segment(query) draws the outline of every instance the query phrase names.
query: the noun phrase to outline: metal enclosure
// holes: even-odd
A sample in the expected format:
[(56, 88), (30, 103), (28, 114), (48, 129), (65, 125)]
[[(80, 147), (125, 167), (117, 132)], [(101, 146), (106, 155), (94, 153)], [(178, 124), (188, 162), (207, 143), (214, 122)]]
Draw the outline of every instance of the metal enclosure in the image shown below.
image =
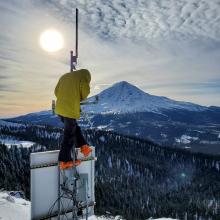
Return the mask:
[[(60, 194), (62, 195), (62, 189), (59, 194), (59, 183), (65, 181), (65, 179), (68, 179), (68, 189), (72, 191), (72, 182), (74, 178), (73, 173), (73, 169), (68, 169), (61, 173), (58, 167), (58, 157), (59, 151), (48, 151), (46, 152), (32, 153), (30, 157), (31, 171), (31, 220), (40, 220), (47, 219), (53, 217), (52, 219), (57, 219), (58, 211), (59, 208), (58, 203)], [(88, 209), (83, 209), (83, 215), (87, 211), (89, 216), (93, 215), (94, 213), (95, 196), (94, 189), (95, 161), (95, 149), (96, 148), (92, 147), (92, 155), (87, 158), (84, 158), (77, 148), (76, 150), (77, 158), (82, 160), (81, 164), (76, 167), (77, 172), (79, 175), (79, 181), (77, 181), (77, 201), (79, 201), (83, 204), (88, 204)], [(65, 214), (69, 212), (73, 209), (73, 203), (69, 199), (65, 198), (61, 198), (61, 202), (62, 206), (60, 208)]]

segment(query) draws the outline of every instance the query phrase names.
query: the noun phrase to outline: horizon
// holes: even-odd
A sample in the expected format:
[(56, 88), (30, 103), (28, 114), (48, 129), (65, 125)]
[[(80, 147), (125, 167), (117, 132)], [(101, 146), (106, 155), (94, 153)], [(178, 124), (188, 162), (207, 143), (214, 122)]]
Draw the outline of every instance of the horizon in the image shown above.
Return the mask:
[[(159, 96), (164, 96), (174, 100), (194, 103), (205, 106), (220, 106), (220, 70), (219, 66), (220, 54), (220, 25), (219, 20), (220, 6), (217, 2), (203, 1), (192, 2), (187, 0), (176, 1), (170, 0), (163, 2), (157, 0), (149, 2), (129, 0), (106, 2), (100, 4), (98, 0), (92, 0), (88, 2), (74, 1), (42, 0), (38, 1), (30, 0), (11, 0), (0, 2), (0, 25), (1, 29), (0, 38), (0, 118), (8, 118), (49, 109), (54, 98), (53, 91), (60, 76), (69, 71), (69, 60), (70, 50), (74, 49), (75, 7), (79, 7), (79, 62), (77, 68), (88, 68), (92, 74), (91, 89), (91, 96), (97, 94), (117, 82), (122, 81), (127, 81), (147, 93)], [(58, 50), (54, 53), (53, 48), (47, 47), (49, 43), (41, 36), (48, 30), (55, 30), (63, 39)]]
[[(134, 86), (138, 89), (142, 91), (147, 94), (154, 96), (154, 94), (148, 93), (146, 91), (142, 90), (135, 85), (129, 82), (123, 80), (123, 81), (116, 82), (110, 86), (104, 89), (97, 94), (92, 95), (94, 96), (89, 96), (88, 98), (95, 97), (97, 95), (98, 95), (104, 91), (111, 88), (117, 84), (126, 82), (125, 83), (129, 84), (129, 86)], [(0, 115), (0, 119), (14, 119), (12, 118), (17, 117), (29, 114), (36, 113), (44, 112), (53, 111), (50, 109), (43, 109), (39, 111), (26, 112), (23, 114), (19, 115), (15, 115), (2, 118)], [(184, 102), (193, 104), (197, 105), (199, 104), (195, 103), (184, 101), (179, 100), (175, 100), (173, 101)], [(220, 109), (220, 106), (209, 106), (201, 105), (199, 106), (212, 107), (219, 107)], [(159, 97), (163, 97), (165, 96), (157, 96)], [(167, 98), (168, 98), (170, 97), (165, 97)], [(171, 100), (173, 100), (172, 98)]]

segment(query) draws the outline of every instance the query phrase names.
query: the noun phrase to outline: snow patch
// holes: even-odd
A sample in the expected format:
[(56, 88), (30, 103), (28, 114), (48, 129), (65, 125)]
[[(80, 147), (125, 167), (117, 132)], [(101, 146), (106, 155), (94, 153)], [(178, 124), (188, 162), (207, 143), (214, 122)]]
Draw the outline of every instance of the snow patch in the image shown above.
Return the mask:
[(20, 198), (18, 198), (11, 196), (6, 192), (0, 192), (0, 219), (5, 220), (28, 220), (30, 219), (30, 202)]
[(179, 138), (175, 138), (175, 141), (178, 143), (188, 144), (192, 142), (190, 141), (195, 141), (199, 139), (198, 137), (193, 137), (183, 134), (185, 135), (183, 135)]
[(112, 161), (110, 155), (108, 158), (108, 162), (109, 168), (112, 168)]
[(215, 164), (216, 169), (219, 171), (220, 171), (220, 162), (217, 161)]
[(28, 148), (32, 147), (35, 143), (30, 141), (24, 141), (13, 139), (5, 138), (1, 137), (0, 139), (0, 143), (4, 144), (5, 145), (10, 148), (10, 147), (14, 145), (18, 147)]
[(186, 149), (191, 149), (191, 147), (187, 146), (183, 147)]
[(99, 139), (101, 142), (105, 142), (106, 140), (104, 136), (100, 136)]
[(212, 145), (216, 144), (220, 144), (220, 141), (213, 141), (203, 140), (199, 142), (202, 144), (214, 144)]
[(147, 220), (175, 220), (177, 219), (166, 218), (162, 218), (156, 219), (150, 218)]
[(107, 125), (101, 125), (96, 127), (101, 130), (107, 128), (109, 126)]
[(161, 133), (161, 137), (166, 138), (167, 138), (167, 134)]
[(120, 128), (124, 128), (128, 126), (121, 123), (118, 123), (118, 125)]
[(124, 220), (121, 216), (117, 216), (113, 217), (109, 216), (111, 217), (102, 216), (98, 217), (96, 216), (92, 216), (87, 219), (92, 220)]

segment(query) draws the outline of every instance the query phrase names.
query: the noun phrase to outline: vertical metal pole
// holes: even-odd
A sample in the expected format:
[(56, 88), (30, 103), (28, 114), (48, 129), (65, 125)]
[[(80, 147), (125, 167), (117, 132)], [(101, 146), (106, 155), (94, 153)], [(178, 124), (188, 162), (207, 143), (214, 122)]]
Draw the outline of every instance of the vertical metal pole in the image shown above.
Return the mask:
[(78, 57), (78, 8), (76, 8), (76, 31), (75, 46), (75, 54), (77, 60)]
[(77, 60), (78, 56), (78, 8), (76, 8), (76, 17), (75, 32), (75, 55), (73, 55), (73, 51), (70, 51), (70, 71), (74, 71), (72, 70), (76, 69)]
[[(73, 202), (72, 219), (74, 220), (78, 220), (77, 211), (78, 210), (77, 207), (76, 198), (77, 200), (77, 173), (76, 166), (74, 166), (73, 169), (73, 174), (72, 172), (73, 178), (73, 191), (72, 196), (73, 194), (72, 198)], [(72, 154), (72, 156), (74, 163), (76, 159), (77, 159), (76, 154), (76, 137), (74, 137), (74, 143), (72, 151), (73, 156)]]
[(85, 188), (86, 192), (86, 220), (88, 220), (88, 178), (86, 181), (86, 190)]
[(58, 220), (60, 220), (61, 206), (61, 196), (60, 198), (61, 194), (61, 192), (60, 189), (61, 191), (60, 186), (61, 182), (60, 177), (60, 172), (59, 163), (58, 166)]
[[(71, 72), (75, 69), (76, 69), (77, 60), (78, 56), (78, 8), (76, 8), (75, 32), (75, 55), (73, 55), (73, 51), (70, 51), (70, 68)], [(77, 175), (76, 166), (74, 166), (73, 169), (73, 189), (72, 198), (73, 202), (72, 219), (77, 220), (78, 220), (77, 211), (76, 196), (77, 198), (77, 180), (76, 173)], [(76, 144), (75, 146), (76, 141), (75, 141), (73, 146), (72, 155), (74, 163), (75, 163), (76, 158), (77, 160), (75, 153), (76, 155), (75, 149), (76, 151)]]
[[(73, 208), (72, 213), (72, 219), (75, 220), (75, 212), (76, 214), (75, 209), (76, 208), (75, 205), (76, 205), (74, 200), (75, 198), (74, 199), (75, 195), (75, 182), (74, 169), (75, 169), (73, 166), (73, 174), (72, 172), (73, 177), (73, 181), (72, 188), (73, 186), (72, 191), (72, 204)], [(72, 155), (73, 162), (75, 162), (75, 147), (73, 144)]]
[[(72, 193), (73, 197), (72, 196), (73, 207), (72, 216), (73, 220), (77, 219), (76, 218), (76, 206), (75, 199), (77, 198), (73, 198), (76, 196), (75, 189), (76, 191), (75, 183), (76, 179), (75, 181), (75, 166), (74, 164), (73, 171), (73, 175), (72, 173), (73, 177), (73, 195)], [(75, 143), (73, 146), (72, 154), (73, 154), (72, 156), (74, 163), (76, 159), (75, 156)]]

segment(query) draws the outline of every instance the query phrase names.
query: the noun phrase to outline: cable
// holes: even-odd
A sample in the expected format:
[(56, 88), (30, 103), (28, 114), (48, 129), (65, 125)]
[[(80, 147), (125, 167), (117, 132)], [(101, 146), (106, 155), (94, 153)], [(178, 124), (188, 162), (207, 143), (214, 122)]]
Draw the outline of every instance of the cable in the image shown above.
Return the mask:
[[(55, 201), (57, 202), (59, 198), (60, 200), (60, 201), (62, 208), (63, 212), (62, 210), (62, 215), (68, 220), (68, 216), (67, 215), (68, 209), (70, 205), (70, 202), (73, 201), (74, 201), (75, 205), (75, 207), (71, 207), (75, 209), (78, 208), (78, 203), (77, 205), (78, 201), (74, 197), (74, 191), (72, 191), (68, 189), (68, 185), (73, 183), (73, 181), (68, 179), (65, 174), (65, 172), (60, 172), (62, 176), (63, 182), (60, 186), (63, 191), (62, 195)], [(64, 199), (68, 199), (69, 201), (66, 207), (66, 210), (63, 203), (62, 198)], [(52, 208), (53, 209), (55, 204), (54, 203)], [(79, 178), (78, 181), (79, 179), (81, 183), (81, 181)], [(77, 179), (73, 180), (76, 181), (76, 180)], [(78, 187), (77, 188), (78, 190)]]
[(64, 192), (60, 197), (59, 196), (50, 208), (48, 212), (48, 216), (50, 220), (51, 220), (51, 215), (54, 208), (54, 207), (58, 201), (60, 199), (61, 199), (64, 194)]
[[(66, 218), (68, 220), (68, 217), (66, 213), (67, 213), (70, 202), (70, 200), (67, 206), (66, 210), (64, 209), (64, 205), (62, 199), (62, 198), (65, 199), (73, 200), (75, 204), (75, 207), (73, 207), (74, 209), (79, 207), (78, 206), (76, 198), (73, 198), (73, 196), (74, 192), (70, 193), (70, 192), (68, 193), (64, 191), (63, 192), (56, 200), (52, 205), (48, 211), (48, 214), (49, 220), (51, 220), (51, 215), (55, 206), (58, 201), (60, 201), (62, 208), (62, 210), (64, 210), (62, 213)], [(81, 112), (84, 117), (92, 129), (94, 121), (92, 123), (87, 113), (85, 112)], [(65, 186), (68, 185), (68, 179), (65, 174), (64, 172), (61, 172), (62, 177), (63, 181), (62, 185)], [(83, 184), (80, 178), (78, 179), (80, 182), (80, 186), (75, 189), (75, 190), (79, 189), (83, 187)], [(74, 174), (79, 176), (79, 174), (76, 169), (76, 174)], [(70, 197), (68, 197), (68, 194), (72, 196)], [(75, 155), (76, 157), (77, 159), (77, 155)], [(61, 186), (61, 185), (59, 186), (60, 188)], [(73, 180), (76, 181), (78, 180)], [(86, 196), (88, 196), (87, 194)]]

